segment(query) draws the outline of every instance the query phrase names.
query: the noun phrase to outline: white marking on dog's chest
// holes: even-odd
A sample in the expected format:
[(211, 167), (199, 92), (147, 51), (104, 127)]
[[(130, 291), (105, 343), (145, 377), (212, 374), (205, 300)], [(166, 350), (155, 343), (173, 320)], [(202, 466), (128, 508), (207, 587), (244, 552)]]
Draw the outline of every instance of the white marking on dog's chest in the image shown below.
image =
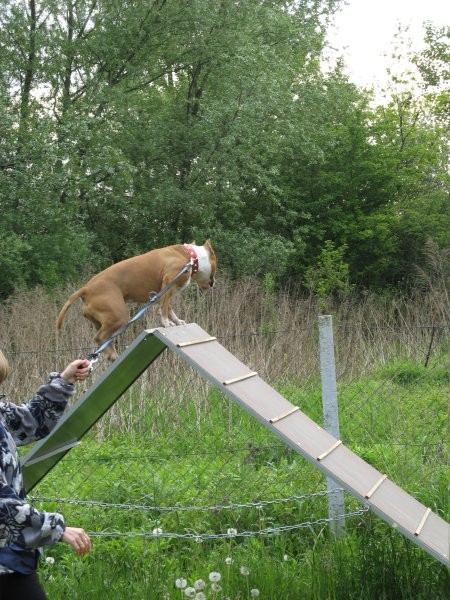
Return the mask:
[(211, 270), (211, 265), (208, 252), (203, 246), (193, 246), (196, 252), (198, 260), (198, 271), (203, 274), (209, 277)]

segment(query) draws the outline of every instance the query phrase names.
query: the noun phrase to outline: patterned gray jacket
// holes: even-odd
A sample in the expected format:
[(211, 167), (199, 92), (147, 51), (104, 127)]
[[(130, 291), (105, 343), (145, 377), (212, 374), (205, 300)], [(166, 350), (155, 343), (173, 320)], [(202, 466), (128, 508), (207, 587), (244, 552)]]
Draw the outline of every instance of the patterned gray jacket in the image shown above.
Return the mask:
[(0, 575), (17, 571), (24, 573), (32, 572), (36, 566), (39, 547), (54, 543), (60, 539), (65, 529), (64, 518), (58, 513), (39, 512), (27, 502), (17, 447), (43, 438), (52, 430), (65, 410), (69, 398), (74, 392), (74, 386), (62, 379), (59, 373), (51, 373), (48, 382), (41, 386), (34, 397), (28, 402), (18, 405), (0, 400)]

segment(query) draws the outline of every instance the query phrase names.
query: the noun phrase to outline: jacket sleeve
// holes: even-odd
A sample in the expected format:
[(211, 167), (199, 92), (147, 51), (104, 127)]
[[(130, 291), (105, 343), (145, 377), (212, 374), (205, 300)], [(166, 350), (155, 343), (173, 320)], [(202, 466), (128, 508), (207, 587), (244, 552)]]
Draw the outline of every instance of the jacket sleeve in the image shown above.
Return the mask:
[(69, 397), (74, 394), (74, 387), (61, 378), (59, 373), (51, 373), (47, 382), (40, 387), (34, 397), (29, 401), (20, 405), (16, 405), (12, 403), (0, 403), (2, 416), (13, 438), (17, 445), (24, 445), (42, 439), (53, 429), (66, 408)]
[(52, 373), (46, 383), (40, 387), (33, 398), (20, 406), (9, 402), (0, 402), (1, 420), (5, 427), (0, 427), (0, 547), (15, 544), (23, 548), (32, 549), (58, 541), (64, 533), (65, 527), (63, 516), (58, 513), (39, 512), (26, 501), (21, 470), (16, 448), (12, 446), (6, 433), (6, 428), (16, 445), (23, 445), (45, 437), (54, 427), (66, 408), (67, 402), (74, 391), (74, 387), (61, 378), (58, 373)]
[(63, 517), (58, 513), (39, 512), (28, 503), (20, 498), (6, 482), (4, 477), (0, 473), (0, 548), (13, 544), (28, 549), (35, 549), (45, 545), (52, 544), (58, 541), (64, 533), (65, 525)]

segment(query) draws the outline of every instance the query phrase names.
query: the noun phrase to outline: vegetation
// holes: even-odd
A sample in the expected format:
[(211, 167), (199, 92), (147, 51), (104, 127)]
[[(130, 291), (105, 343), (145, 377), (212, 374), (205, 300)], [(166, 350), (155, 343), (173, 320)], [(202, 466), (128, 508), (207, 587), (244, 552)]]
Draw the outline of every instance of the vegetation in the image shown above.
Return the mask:
[[(383, 103), (375, 103), (372, 91), (359, 89), (347, 78), (342, 60), (325, 67), (327, 29), (343, 2), (337, 0), (4, 0), (0, 6), (0, 344), (14, 368), (2, 391), (17, 400), (31, 396), (48, 370), (93, 349), (92, 328), (73, 306), (58, 337), (54, 318), (71, 291), (89, 276), (113, 262), (162, 245), (210, 238), (220, 260), (217, 288), (203, 297), (193, 288), (177, 299), (177, 312), (222, 339), (225, 346), (317, 422), (322, 421), (316, 324), (319, 312), (334, 316), (342, 439), (352, 449), (442, 516), (448, 509), (448, 434), (449, 246), (449, 26), (426, 27), (424, 52), (410, 57), (413, 70), (393, 75)], [(346, 496), (346, 533), (337, 540), (329, 533), (324, 477), (173, 357), (163, 355), (34, 491), (34, 501), (95, 533), (93, 552), (80, 560), (61, 543), (47, 552), (40, 572), (52, 600), (138, 599), (197, 597), (239, 599), (257, 597), (279, 600), (446, 599), (450, 582), (446, 568)], [(120, 341), (125, 346), (144, 326), (142, 322), (131, 325)], [(106, 366), (100, 361), (91, 382)]]
[[(369, 512), (347, 493), (345, 499), (346, 523), (344, 536), (336, 541), (330, 532), (324, 479), (320, 472), (271, 435), (269, 431), (170, 354), (165, 352), (89, 433), (32, 492), (34, 504), (62, 512), (70, 523), (81, 524), (95, 534), (93, 553), (79, 560), (63, 543), (46, 550), (40, 573), (51, 598), (94, 600), (107, 594), (113, 599), (186, 598), (176, 584), (203, 585), (206, 598), (250, 598), (257, 589), (261, 598), (322, 600), (326, 598), (445, 599), (448, 586), (448, 569)], [(334, 315), (341, 436), (345, 444), (433, 510), (448, 519), (448, 324), (448, 306), (438, 287), (409, 298), (367, 296), (364, 304), (357, 297), (327, 304)], [(218, 336), (223, 344), (319, 424), (322, 420), (316, 322), (321, 300), (274, 291), (270, 277), (263, 280), (221, 281), (219, 289), (201, 297), (193, 287), (179, 299), (178, 312)], [(67, 327), (58, 338), (53, 324), (60, 305), (70, 290), (59, 289), (51, 293), (41, 289), (13, 296), (0, 310), (0, 339), (14, 370), (2, 391), (17, 399), (31, 395), (45, 373), (73, 356), (86, 354), (92, 347), (92, 329), (75, 306), (68, 316)], [(220, 582), (209, 581), (209, 573), (221, 573)], [(137, 331), (127, 331), (122, 341), (127, 344)], [(93, 372), (92, 380), (101, 375), (102, 361)], [(30, 304), (39, 318), (30, 320)], [(213, 583), (223, 588), (214, 595)], [(156, 325), (150, 313), (148, 327)]]
[(0, 237), (0, 296), (6, 299), (14, 289), (39, 284), (51, 287), (77, 277), (81, 266), (87, 264), (94, 270), (153, 247), (211, 237), (223, 269), (235, 278), (272, 273), (278, 283), (292, 279), (302, 284), (330, 251), (338, 253), (350, 284), (377, 290), (410, 286), (417, 265), (423, 265), (425, 244), (430, 239), (441, 249), (449, 246), (448, 99), (448, 28), (426, 30), (426, 50), (412, 59), (421, 71), (421, 81), (407, 73), (394, 79), (385, 105), (373, 105), (371, 91), (357, 89), (346, 76), (341, 62), (324, 72), (323, 63), (327, 27), (341, 0), (320, 0), (224, 2), (220, 0), (20, 0), (6, 0), (0, 8), (0, 178), (2, 226)]

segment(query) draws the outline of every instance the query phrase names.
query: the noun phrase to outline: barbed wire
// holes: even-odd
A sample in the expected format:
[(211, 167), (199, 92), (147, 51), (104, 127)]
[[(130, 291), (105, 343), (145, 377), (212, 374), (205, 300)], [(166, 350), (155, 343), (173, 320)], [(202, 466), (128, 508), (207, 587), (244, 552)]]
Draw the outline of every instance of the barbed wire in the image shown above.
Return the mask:
[(192, 539), (199, 542), (204, 540), (219, 539), (228, 539), (250, 537), (254, 537), (264, 535), (272, 535), (304, 528), (311, 528), (318, 525), (323, 525), (335, 521), (342, 521), (343, 519), (350, 518), (362, 515), (366, 513), (370, 510), (367, 505), (362, 508), (348, 513), (344, 513), (336, 516), (317, 519), (313, 521), (305, 521), (298, 524), (288, 525), (284, 525), (277, 527), (269, 527), (252, 531), (245, 531), (239, 532), (235, 529), (229, 528), (226, 533), (203, 533), (193, 532), (181, 533), (165, 532), (159, 527), (154, 528), (152, 532), (88, 532), (89, 537), (97, 537), (112, 538), (110, 537), (125, 538), (178, 539)]
[[(325, 517), (290, 525), (282, 525), (275, 527), (269, 527), (251, 531), (244, 531), (240, 532), (233, 528), (228, 528), (226, 533), (202, 533), (189, 531), (185, 533), (171, 532), (164, 532), (160, 527), (156, 527), (150, 532), (127, 532), (113, 531), (89, 532), (89, 537), (106, 538), (131, 538), (192, 539), (198, 541), (214, 539), (228, 539), (267, 535), (273, 535), (281, 533), (324, 524), (362, 515), (370, 510), (368, 506), (364, 506), (363, 508), (350, 512), (330, 517)], [(72, 505), (111, 509), (112, 508), (126, 510), (155, 511), (161, 513), (197, 511), (207, 511), (216, 512), (246, 508), (254, 508), (259, 509), (277, 504), (285, 504), (291, 502), (316, 498), (343, 492), (342, 487), (333, 489), (296, 495), (277, 499), (203, 506), (153, 506), (141, 504), (111, 503), (99, 501), (44, 497), (38, 496), (29, 496), (30, 501), (46, 503), (64, 503)]]

